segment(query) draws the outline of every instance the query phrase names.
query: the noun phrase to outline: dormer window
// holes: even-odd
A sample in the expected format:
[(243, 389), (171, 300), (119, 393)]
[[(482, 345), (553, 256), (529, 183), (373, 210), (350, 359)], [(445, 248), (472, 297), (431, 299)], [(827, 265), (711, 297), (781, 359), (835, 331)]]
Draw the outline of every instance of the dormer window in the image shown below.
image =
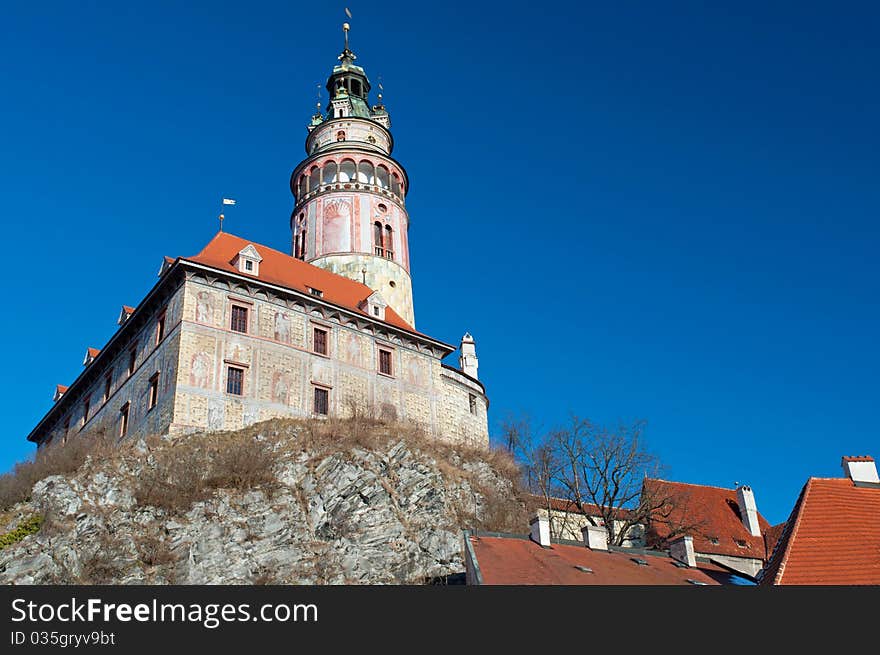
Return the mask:
[(308, 290), (310, 294), (317, 297), (322, 297), (324, 293), (320, 290), (315, 288), (309, 287), (308, 286)]
[(248, 245), (237, 254), (233, 264), (240, 272), (255, 276), (259, 276), (259, 267), (262, 257), (252, 243)]
[(119, 317), (117, 321), (118, 325), (123, 325), (134, 312), (134, 308), (127, 306), (123, 305)]
[(359, 304), (360, 309), (364, 311), (374, 318), (385, 321), (387, 303), (378, 292), (374, 292), (373, 294)]
[(83, 361), (83, 366), (87, 366), (91, 364), (100, 352), (100, 349), (91, 348), (87, 348), (87, 352)]

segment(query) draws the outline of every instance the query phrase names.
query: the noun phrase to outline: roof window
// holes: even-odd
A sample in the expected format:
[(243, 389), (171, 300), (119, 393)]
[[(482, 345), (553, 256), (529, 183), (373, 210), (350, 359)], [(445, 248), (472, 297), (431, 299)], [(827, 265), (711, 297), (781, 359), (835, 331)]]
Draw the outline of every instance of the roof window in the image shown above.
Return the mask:
[(262, 260), (261, 256), (253, 244), (249, 244), (237, 254), (233, 264), (240, 272), (255, 276), (259, 276), (259, 265)]
[(591, 568), (583, 566), (577, 565), (575, 565), (575, 568), (580, 571), (584, 573), (588, 573), (592, 575), (593, 571)]
[(307, 287), (310, 294), (317, 297), (322, 297), (324, 293), (320, 290), (315, 288), (309, 287)]
[(634, 557), (630, 559), (635, 563), (640, 566), (648, 566), (648, 561), (642, 558)]
[(693, 579), (689, 579), (686, 581), (690, 584), (698, 586), (708, 586), (708, 583), (706, 582)]

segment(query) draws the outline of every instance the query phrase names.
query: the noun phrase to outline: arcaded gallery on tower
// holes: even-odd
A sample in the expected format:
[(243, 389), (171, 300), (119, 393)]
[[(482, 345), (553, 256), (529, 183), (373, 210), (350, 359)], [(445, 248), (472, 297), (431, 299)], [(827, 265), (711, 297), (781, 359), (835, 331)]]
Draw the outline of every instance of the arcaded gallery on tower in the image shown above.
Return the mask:
[(460, 342), (459, 369), (441, 363), (456, 347), (416, 331), (408, 240), (409, 219), (405, 205), (409, 179), (403, 166), (394, 159), (390, 117), (379, 94), (376, 105), (369, 105), (370, 82), (349, 48), (347, 25), (345, 47), (326, 84), (330, 102), (310, 119), (305, 145), (306, 157), (293, 171), (290, 188), (296, 200), (290, 220), (292, 238), (290, 255), (221, 230), (196, 256), (163, 259), (158, 281), (136, 308), (124, 306), (118, 318), (119, 328), (102, 349), (87, 348), (83, 371), (69, 386), (57, 385), (54, 405), (27, 437), (39, 445), (62, 441), (100, 427), (122, 438), (200, 430), (229, 430), (274, 417), (346, 416), (358, 411), (414, 424), (439, 440), (488, 445), (488, 398), (479, 377), (474, 341), (467, 333)]

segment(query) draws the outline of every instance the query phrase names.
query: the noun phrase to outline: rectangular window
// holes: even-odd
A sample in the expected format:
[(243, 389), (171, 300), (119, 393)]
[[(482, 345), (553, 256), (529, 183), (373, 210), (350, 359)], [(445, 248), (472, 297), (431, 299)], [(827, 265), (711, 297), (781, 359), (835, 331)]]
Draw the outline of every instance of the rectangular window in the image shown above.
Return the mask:
[(128, 375), (131, 376), (134, 372), (136, 367), (137, 349), (137, 345), (135, 345), (130, 349), (129, 354)]
[(148, 405), (148, 410), (152, 409), (156, 406), (158, 401), (159, 379), (159, 374), (158, 372), (151, 377), (149, 382)]
[(84, 402), (84, 408), (82, 422), (82, 426), (84, 426), (88, 420), (89, 416), (90, 408), (90, 399), (86, 399)]
[(328, 334), (327, 330), (319, 328), (314, 328), (313, 333), (313, 352), (324, 355), (328, 355)]
[(248, 309), (244, 307), (233, 305), (232, 307), (231, 320), (231, 329), (237, 332), (244, 333), (248, 333)]
[(126, 436), (128, 428), (129, 417), (130, 403), (126, 402), (120, 410), (120, 421), (119, 436), (122, 437)]
[(64, 431), (62, 439), (62, 445), (66, 443), (68, 438), (70, 426), (70, 417), (65, 419), (64, 426)]
[(156, 333), (156, 343), (157, 345), (161, 342), (164, 337), (165, 333), (165, 312), (163, 311), (159, 316), (157, 320)]
[(244, 369), (230, 366), (227, 373), (227, 393), (238, 395), (242, 395), (243, 391), (243, 379)]
[(245, 260), (245, 270), (248, 271), (252, 271), (253, 269), (253, 262), (249, 260)]
[(477, 399), (475, 395), (469, 393), (469, 399), (470, 413), (476, 415), (477, 413)]
[(314, 392), (314, 410), (315, 414), (326, 415), (329, 413), (329, 390), (324, 388), (315, 387)]
[(111, 389), (112, 385), (112, 373), (108, 373), (105, 378), (105, 385), (104, 389), (103, 402), (106, 403), (110, 396)]
[(323, 292), (321, 290), (314, 288), (308, 287), (310, 294), (315, 296), (317, 297), (321, 297), (323, 296)]
[(392, 355), (391, 351), (383, 349), (379, 349), (379, 372), (389, 376), (392, 375)]

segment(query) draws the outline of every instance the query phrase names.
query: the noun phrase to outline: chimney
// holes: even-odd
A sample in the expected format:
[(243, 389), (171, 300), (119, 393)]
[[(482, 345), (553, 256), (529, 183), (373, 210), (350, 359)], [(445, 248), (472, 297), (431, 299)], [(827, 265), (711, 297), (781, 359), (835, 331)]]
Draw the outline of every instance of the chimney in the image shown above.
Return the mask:
[(758, 520), (758, 515), (753, 490), (748, 486), (742, 485), (737, 488), (737, 499), (741, 517), (743, 524), (752, 536), (761, 536), (760, 526)]
[(581, 529), (584, 545), (591, 550), (597, 550), (608, 551), (608, 534), (605, 527), (588, 524)]
[(874, 458), (870, 456), (844, 456), (841, 462), (845, 475), (855, 483), (871, 483), (876, 484), (880, 483), (876, 465)]
[(460, 369), (463, 373), (475, 379), (478, 379), (478, 359), (476, 355), (475, 342), (473, 338), (469, 333), (465, 333), (461, 340), (459, 361)]
[(670, 556), (674, 559), (685, 564), (689, 567), (696, 567), (696, 562), (692, 536), (687, 535), (678, 538), (670, 544)]
[(550, 525), (549, 516), (546, 510), (538, 510), (530, 521), (530, 535), (532, 540), (543, 547), (550, 547)]

